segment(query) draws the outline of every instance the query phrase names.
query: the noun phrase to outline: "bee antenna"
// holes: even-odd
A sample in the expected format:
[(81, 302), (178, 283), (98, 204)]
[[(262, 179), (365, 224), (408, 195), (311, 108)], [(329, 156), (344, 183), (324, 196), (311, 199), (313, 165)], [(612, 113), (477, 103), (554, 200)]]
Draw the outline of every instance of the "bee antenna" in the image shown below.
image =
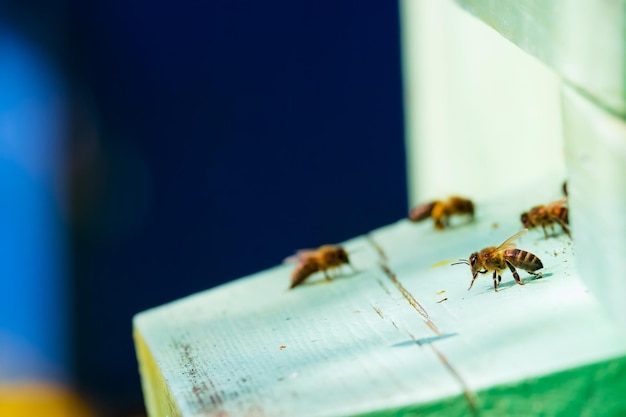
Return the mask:
[(460, 259), (459, 262), (452, 263), (451, 266), (457, 265), (460, 264), (464, 264), (469, 265), (469, 261), (464, 259)]

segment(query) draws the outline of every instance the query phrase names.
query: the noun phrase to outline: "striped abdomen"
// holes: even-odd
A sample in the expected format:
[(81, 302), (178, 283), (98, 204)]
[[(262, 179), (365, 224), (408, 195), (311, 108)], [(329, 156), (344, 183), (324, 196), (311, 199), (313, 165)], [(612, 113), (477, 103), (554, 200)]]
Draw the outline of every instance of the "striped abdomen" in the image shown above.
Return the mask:
[(544, 267), (540, 259), (535, 255), (529, 252), (523, 250), (517, 249), (506, 249), (504, 254), (505, 260), (514, 266), (523, 270), (533, 272)]
[(560, 205), (559, 205), (552, 207), (551, 214), (556, 219), (560, 220), (559, 223), (569, 225), (568, 216), (568, 208), (564, 206)]

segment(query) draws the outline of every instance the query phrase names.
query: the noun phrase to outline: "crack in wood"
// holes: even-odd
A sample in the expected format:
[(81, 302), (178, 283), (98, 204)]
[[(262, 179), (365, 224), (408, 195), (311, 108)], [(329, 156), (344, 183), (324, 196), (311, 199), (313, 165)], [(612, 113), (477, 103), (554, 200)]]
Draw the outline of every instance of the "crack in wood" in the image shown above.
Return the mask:
[[(394, 272), (388, 267), (388, 258), (384, 250), (373, 238), (371, 234), (367, 234), (366, 238), (368, 242), (374, 249), (379, 256), (380, 260), (379, 266), (385, 274), (396, 287), (412, 307), (424, 318), (427, 325), (436, 335), (441, 335), (441, 333), (435, 324), (431, 320), (427, 311), (423, 307), (415, 298), (402, 284), (397, 278)], [(390, 294), (387, 288), (383, 285), (382, 281), (378, 280), (379, 283), (390, 296)]]
[(381, 246), (375, 241), (371, 235), (372, 234), (367, 234), (365, 237), (369, 244), (372, 246), (379, 256), (379, 257), (385, 264), (388, 262), (388, 258), (385, 252)]
[[(431, 319), (428, 313), (409, 291), (405, 288), (388, 265), (388, 259), (383, 248), (368, 234), (366, 237), (369, 243), (379, 255), (380, 259), (379, 265), (381, 269), (390, 280), (398, 289), (403, 296), (409, 303), (424, 319), (427, 326), (439, 337), (443, 336), (437, 327)], [(472, 389), (468, 385), (457, 370), (455, 369), (445, 356), (433, 343), (429, 343), (429, 345), (442, 364), (459, 384), (467, 403), (471, 415), (478, 416), (477, 397)], [(416, 346), (422, 347), (423, 343), (411, 333), (407, 331), (408, 336), (412, 339)], [(382, 319), (384, 319), (383, 311), (373, 305), (372, 306)], [(399, 327), (392, 322), (397, 329)], [(382, 287), (382, 282), (378, 282)]]
[(407, 289), (402, 285), (393, 272), (387, 265), (381, 263), (380, 266), (382, 270), (396, 287), (407, 301), (424, 319), (426, 325), (437, 335), (441, 335), (441, 332), (430, 318), (428, 313), (423, 307)]
[(390, 291), (387, 287), (388, 286), (384, 285), (383, 281), (379, 279), (377, 279), (377, 282), (385, 292), (387, 295), (391, 296), (391, 292)]
[[(469, 409), (472, 416), (479, 416), (479, 411), (477, 403), (477, 397), (473, 390), (468, 385), (460, 374), (452, 365), (445, 356), (432, 342), (428, 344), (442, 364), (459, 384), (467, 403)], [(408, 331), (407, 332), (408, 335), (417, 346), (421, 347), (425, 344)]]
[(380, 309), (372, 304), (371, 305), (371, 306), (374, 310), (379, 316), (381, 319), (385, 319), (385, 317)]
[(463, 378), (460, 374), (452, 365), (443, 354), (434, 344), (429, 344), (429, 345), (433, 351), (438, 357), (440, 361), (448, 370), (451, 374), (457, 381), (460, 385), (467, 403), (469, 409), (473, 416), (478, 416), (479, 412), (477, 402), (477, 397), (475, 393), (467, 384)]

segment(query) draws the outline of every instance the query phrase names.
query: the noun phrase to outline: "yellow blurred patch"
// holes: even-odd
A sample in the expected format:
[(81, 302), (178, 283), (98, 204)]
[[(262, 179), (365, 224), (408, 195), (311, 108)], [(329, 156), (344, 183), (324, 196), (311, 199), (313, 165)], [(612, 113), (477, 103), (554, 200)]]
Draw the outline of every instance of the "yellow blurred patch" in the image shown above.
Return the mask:
[(451, 259), (447, 259), (438, 262), (430, 266), (433, 268), (449, 265), (454, 262), (456, 261)]
[(28, 417), (35, 416), (58, 417), (92, 417), (96, 415), (87, 404), (74, 393), (68, 389), (61, 386), (39, 382), (27, 382), (29, 383), (9, 384), (0, 384), (0, 416), (5, 417)]

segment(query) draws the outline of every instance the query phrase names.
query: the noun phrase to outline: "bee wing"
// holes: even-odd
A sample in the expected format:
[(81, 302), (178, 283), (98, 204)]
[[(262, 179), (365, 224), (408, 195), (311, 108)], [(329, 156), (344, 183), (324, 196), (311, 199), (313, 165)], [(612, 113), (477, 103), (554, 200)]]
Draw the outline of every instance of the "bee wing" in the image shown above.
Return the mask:
[(302, 250), (298, 250), (295, 254), (285, 258), (283, 261), (284, 264), (293, 263), (299, 263), (308, 258), (309, 258), (314, 255), (317, 251), (313, 249), (304, 249)]
[(494, 252), (502, 251), (503, 250), (513, 248), (515, 247), (515, 241), (525, 234), (528, 230), (525, 228), (510, 237), (494, 250)]
[(295, 255), (291, 255), (291, 256), (284, 258), (282, 262), (284, 264), (289, 264), (298, 263), (298, 257)]
[(566, 205), (568, 200), (567, 198), (563, 198), (563, 199), (558, 200), (546, 205), (546, 208), (549, 208), (557, 206), (561, 206)]

